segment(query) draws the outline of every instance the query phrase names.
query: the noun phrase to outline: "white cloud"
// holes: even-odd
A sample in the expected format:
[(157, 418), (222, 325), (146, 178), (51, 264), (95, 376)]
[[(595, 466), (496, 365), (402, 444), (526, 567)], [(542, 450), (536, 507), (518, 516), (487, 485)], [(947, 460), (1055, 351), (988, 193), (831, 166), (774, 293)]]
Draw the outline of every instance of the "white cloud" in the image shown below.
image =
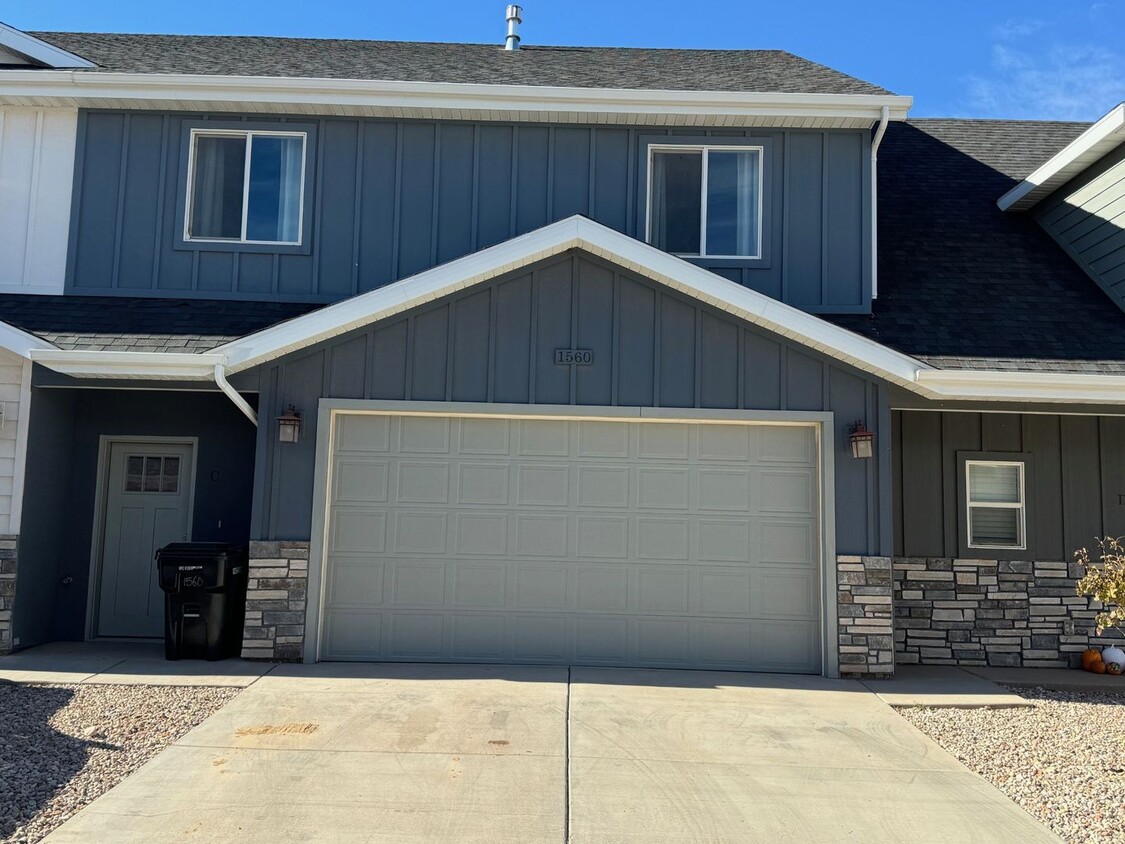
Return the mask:
[(1030, 35), (1043, 28), (1046, 22), (1036, 19), (1017, 19), (1013, 18), (1005, 21), (998, 25), (994, 30), (997, 37), (1004, 40), (1012, 40)]
[(984, 117), (1077, 120), (1094, 120), (1125, 99), (1125, 54), (1094, 46), (1052, 46), (1036, 56), (998, 43), (993, 48), (991, 73), (968, 77), (968, 107), (974, 115)]

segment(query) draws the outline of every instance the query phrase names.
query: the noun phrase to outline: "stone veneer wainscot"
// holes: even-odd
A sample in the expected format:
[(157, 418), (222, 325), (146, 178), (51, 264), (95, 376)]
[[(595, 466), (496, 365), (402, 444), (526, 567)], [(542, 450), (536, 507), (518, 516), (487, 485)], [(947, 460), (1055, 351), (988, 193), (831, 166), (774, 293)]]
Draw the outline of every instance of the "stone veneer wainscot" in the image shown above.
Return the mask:
[(894, 559), (895, 657), (897, 664), (946, 664), (1039, 667), (1073, 667), (1080, 662), (1080, 653), (1090, 646), (1103, 647), (1121, 638), (1113, 635), (1096, 636), (1094, 619), (1101, 603), (1075, 593), (1075, 582), (1083, 572), (1077, 564), (1058, 561), (1006, 561), (940, 558), (898, 558)]
[(869, 677), (890, 676), (894, 669), (892, 618), (892, 562), (890, 557), (838, 556), (837, 561), (837, 602), (839, 669), (841, 676), (858, 676)]
[(0, 535), (0, 654), (10, 653), (12, 646), (12, 613), (15, 596), (17, 565), (18, 536)]
[(251, 541), (249, 549), (249, 576), (242, 653), (243, 658), (293, 662), (302, 660), (304, 639), (309, 545), (308, 541)]

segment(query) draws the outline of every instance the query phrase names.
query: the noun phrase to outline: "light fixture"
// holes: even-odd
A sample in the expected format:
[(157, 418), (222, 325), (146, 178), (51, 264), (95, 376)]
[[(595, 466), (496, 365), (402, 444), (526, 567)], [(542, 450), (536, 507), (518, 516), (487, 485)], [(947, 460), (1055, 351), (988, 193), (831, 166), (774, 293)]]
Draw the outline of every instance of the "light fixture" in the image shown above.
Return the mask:
[(279, 442), (286, 443), (297, 443), (299, 440), (302, 421), (300, 414), (291, 404), (287, 411), (277, 419), (279, 427), (278, 432)]
[(869, 459), (873, 457), (875, 432), (868, 430), (862, 421), (857, 420), (852, 426), (849, 436), (853, 458), (858, 459)]

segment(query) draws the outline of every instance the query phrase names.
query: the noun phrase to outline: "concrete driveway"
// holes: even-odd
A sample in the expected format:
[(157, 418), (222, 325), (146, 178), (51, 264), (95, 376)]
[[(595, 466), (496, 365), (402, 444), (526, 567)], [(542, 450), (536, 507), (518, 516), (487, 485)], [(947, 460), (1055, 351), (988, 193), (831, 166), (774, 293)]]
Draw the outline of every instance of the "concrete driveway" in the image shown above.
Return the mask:
[(213, 841), (266, 842), (503, 841), (920, 842), (1058, 842), (1056, 838), (856, 682), (773, 675), (580, 668), (324, 664), (281, 667), (255, 682), (226, 707), (57, 830), (49, 843)]

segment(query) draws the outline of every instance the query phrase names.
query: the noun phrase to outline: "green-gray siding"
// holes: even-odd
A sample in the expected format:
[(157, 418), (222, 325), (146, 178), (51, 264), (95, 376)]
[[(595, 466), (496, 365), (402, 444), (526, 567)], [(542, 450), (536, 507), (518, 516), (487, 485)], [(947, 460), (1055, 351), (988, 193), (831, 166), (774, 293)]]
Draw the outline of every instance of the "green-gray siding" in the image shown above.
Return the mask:
[(1041, 224), (1071, 256), (1120, 306), (1125, 307), (1125, 143), (1083, 174), (1054, 193), (1043, 205), (1037, 216)]
[[(889, 441), (875, 460), (853, 460), (847, 443), (848, 424), (860, 418), (876, 429), (891, 427), (885, 389), (866, 376), (581, 252), (573, 252), (283, 358), (262, 370), (262, 419), (277, 417), (291, 404), (302, 412), (305, 425), (299, 444), (278, 444), (275, 425), (260, 425), (252, 534), (257, 538), (309, 538), (313, 489), (316, 412), (320, 397), (332, 398), (821, 411), (834, 411), (837, 546), (840, 553), (888, 553), (890, 542), (889, 500), (880, 504), (878, 488), (889, 488)], [(592, 366), (557, 366), (553, 359), (555, 348), (592, 349)]]
[(964, 500), (957, 483), (958, 452), (1021, 452), (1029, 454), (1028, 497), (1028, 550), (1008, 552), (1008, 558), (1027, 560), (1070, 560), (1077, 548), (1090, 546), (1097, 536), (1125, 534), (1125, 417), (1003, 413), (904, 411), (893, 412), (895, 554), (910, 557), (960, 557), (961, 534), (965, 529)]
[(182, 209), (186, 159), (185, 129), (202, 124), (280, 126), (285, 118), (267, 121), (261, 115), (245, 116), (83, 110), (79, 122), (67, 290), (75, 293), (333, 301), (377, 287), (577, 213), (631, 235), (643, 238), (646, 144), (671, 138), (759, 144), (766, 150), (763, 259), (709, 261), (708, 267), (744, 285), (809, 310), (866, 312), (870, 306), (869, 137), (862, 131), (721, 130), (664, 130), (619, 126), (562, 126), (294, 117), (289, 120), (311, 129), (313, 160), (309, 163), (311, 243), (302, 248), (236, 247), (182, 244)]

